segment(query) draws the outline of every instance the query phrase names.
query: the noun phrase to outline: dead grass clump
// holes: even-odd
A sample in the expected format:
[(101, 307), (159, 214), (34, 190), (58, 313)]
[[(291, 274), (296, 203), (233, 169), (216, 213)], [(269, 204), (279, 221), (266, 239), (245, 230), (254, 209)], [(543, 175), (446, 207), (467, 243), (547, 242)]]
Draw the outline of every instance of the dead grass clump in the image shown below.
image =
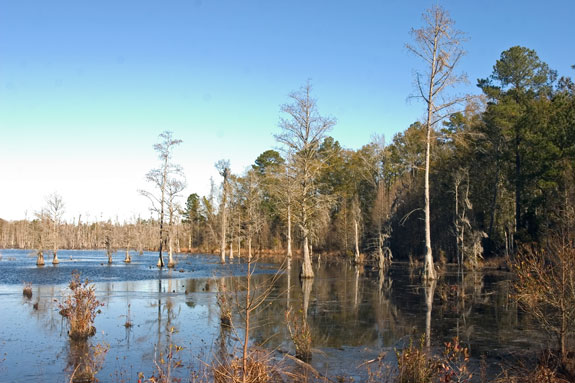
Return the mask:
[(425, 383), (438, 382), (443, 383), (452, 382), (467, 383), (471, 382), (472, 374), (468, 368), (469, 356), (468, 349), (462, 346), (459, 342), (458, 338), (454, 338), (451, 342), (446, 343), (443, 352), (442, 356), (431, 355), (425, 346), (425, 337), (422, 337), (418, 346), (411, 341), (408, 347), (400, 351), (396, 350), (397, 366), (397, 370), (394, 374), (389, 365), (380, 365), (380, 371), (370, 372), (370, 381), (373, 382), (376, 377), (385, 377), (384, 381), (392, 381), (398, 383)]
[(29, 282), (25, 282), (25, 285), (23, 289), (23, 297), (24, 295), (27, 299), (31, 299), (33, 294), (32, 291), (32, 284)]
[(312, 340), (310, 328), (302, 313), (294, 313), (291, 309), (285, 312), (285, 317), (290, 336), (295, 345), (296, 353), (296, 358), (308, 363), (310, 362), (312, 357), (311, 346)]
[(395, 381), (398, 383), (431, 383), (438, 373), (441, 365), (425, 351), (424, 346), (425, 340), (423, 336), (418, 347), (414, 345), (411, 339), (408, 347), (400, 351), (396, 350), (396, 355), (398, 363), (398, 373)]
[(213, 377), (215, 383), (269, 383), (274, 381), (277, 374), (277, 370), (273, 367), (268, 354), (262, 351), (255, 350), (250, 352), (246, 359), (246, 371), (244, 377), (244, 359), (238, 357), (222, 362), (216, 362), (213, 366)]
[(69, 336), (73, 339), (85, 339), (95, 334), (95, 328), (93, 325), (96, 315), (100, 312), (99, 307), (103, 305), (97, 300), (94, 285), (90, 285), (88, 279), (83, 282), (80, 279), (80, 275), (75, 273), (68, 286), (71, 291), (65, 298), (64, 302), (60, 304), (60, 313), (68, 319), (69, 329)]

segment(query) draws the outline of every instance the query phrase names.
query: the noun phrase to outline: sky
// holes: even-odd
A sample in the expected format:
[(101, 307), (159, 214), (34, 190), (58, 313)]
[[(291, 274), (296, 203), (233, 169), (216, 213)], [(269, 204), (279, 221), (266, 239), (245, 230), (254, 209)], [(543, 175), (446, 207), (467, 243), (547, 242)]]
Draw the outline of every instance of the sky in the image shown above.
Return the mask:
[(183, 167), (188, 183), (181, 202), (191, 193), (208, 194), (211, 176), (218, 186), (221, 180), (214, 166), (219, 159), (229, 159), (234, 173), (242, 174), (265, 149), (280, 149), (273, 135), (279, 133), (280, 105), (290, 102), (288, 95), (310, 80), (320, 113), (338, 120), (330, 134), (345, 148), (358, 149), (378, 134), (388, 141), (424, 115), (424, 105), (408, 96), (414, 94), (413, 73), (422, 69), (420, 60), (408, 52), (404, 45), (411, 42), (410, 29), (422, 26), (421, 14), (435, 4), (444, 7), (467, 37), (459, 69), (469, 77), (469, 83), (452, 92), (477, 94), (476, 80), (488, 77), (501, 52), (515, 45), (527, 46), (560, 75), (574, 76), (575, 46), (572, 27), (575, 1), (567, 0), (398, 1), (394, 0), (241, 0), (0, 0), (0, 218), (11, 220), (31, 218), (46, 205), (47, 195), (60, 193), (66, 205), (65, 219), (71, 221), (81, 215), (83, 221), (109, 219), (121, 221), (150, 216), (149, 203), (137, 190), (152, 190), (144, 175), (159, 164), (153, 147), (162, 131), (170, 131), (184, 142), (174, 150), (174, 161)]

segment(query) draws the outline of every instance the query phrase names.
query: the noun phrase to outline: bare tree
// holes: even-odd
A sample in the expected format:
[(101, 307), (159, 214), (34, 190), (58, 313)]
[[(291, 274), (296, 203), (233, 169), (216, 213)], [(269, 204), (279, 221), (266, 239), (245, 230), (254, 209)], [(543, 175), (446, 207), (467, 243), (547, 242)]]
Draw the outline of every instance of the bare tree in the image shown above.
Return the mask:
[(46, 233), (48, 225), (45, 209), (43, 209), (39, 212), (35, 214), (37, 218), (35, 222), (33, 227), (35, 230), (37, 237), (38, 248), (37, 249), (37, 257), (36, 266), (45, 266), (44, 251), (46, 243)]
[(430, 217), (429, 176), (432, 133), (434, 125), (445, 118), (455, 104), (465, 101), (468, 97), (447, 99), (443, 97), (444, 89), (466, 80), (465, 76), (455, 74), (454, 70), (464, 52), (461, 45), (464, 39), (463, 34), (453, 28), (454, 22), (443, 8), (435, 6), (423, 13), (424, 26), (419, 29), (412, 29), (411, 33), (415, 41), (415, 45), (405, 44), (408, 50), (423, 60), (427, 68), (424, 74), (416, 73), (417, 98), (421, 98), (427, 106), (427, 115), (425, 123), (426, 135), (425, 166), (425, 242), (426, 248), (424, 272), (423, 279), (432, 280), (437, 278), (433, 263), (430, 229)]
[(168, 222), (167, 239), (169, 256), (168, 263), (168, 267), (171, 268), (175, 267), (175, 263), (173, 257), (173, 247), (174, 229), (176, 222), (179, 217), (180, 207), (176, 199), (181, 196), (181, 192), (185, 189), (186, 184), (183, 176), (180, 178), (174, 178), (169, 180), (167, 190), (166, 192), (167, 196)]
[(45, 213), (47, 217), (50, 222), (52, 228), (52, 232), (53, 264), (58, 264), (59, 260), (57, 255), (59, 244), (59, 228), (62, 217), (64, 213), (64, 203), (62, 197), (58, 193), (54, 192), (46, 198), (46, 204)]
[(526, 312), (530, 313), (549, 334), (554, 335), (559, 343), (561, 357), (563, 362), (567, 361), (568, 341), (575, 332), (575, 250), (565, 236), (559, 236), (555, 235), (550, 238), (545, 249), (538, 249), (534, 247), (525, 247), (518, 253), (514, 262), (514, 270), (517, 277), (515, 282), (516, 298)]
[(219, 173), (223, 177), (222, 186), (222, 195), (220, 208), (221, 220), (221, 245), (220, 250), (221, 264), (226, 262), (225, 256), (226, 244), (226, 218), (227, 208), (226, 206), (229, 188), (229, 180), (231, 173), (230, 168), (230, 164), (229, 160), (219, 160), (215, 165)]
[(312, 221), (324, 205), (317, 189), (318, 177), (323, 164), (318, 158), (318, 150), (325, 135), (335, 124), (335, 120), (331, 118), (325, 118), (320, 115), (317, 109), (316, 100), (311, 97), (311, 85), (309, 81), (299, 91), (291, 93), (289, 96), (293, 102), (282, 106), (281, 110), (288, 118), (281, 118), (279, 123), (282, 133), (276, 136), (277, 141), (285, 145), (290, 173), (296, 180), (296, 189), (289, 205), (291, 209), (293, 203), (298, 224), (302, 234), (303, 261), (301, 274), (301, 278), (313, 278), (314, 274), (311, 266), (310, 247), (312, 232)]
[(139, 192), (150, 200), (151, 204), (151, 210), (158, 214), (160, 224), (159, 239), (159, 257), (157, 267), (164, 267), (163, 250), (166, 241), (164, 224), (168, 210), (169, 200), (169, 188), (171, 183), (183, 179), (182, 168), (178, 165), (171, 162), (174, 148), (182, 142), (182, 140), (175, 139), (172, 132), (165, 131), (159, 135), (160, 139), (159, 143), (154, 145), (154, 149), (158, 154), (160, 161), (160, 167), (149, 171), (146, 175), (147, 181), (151, 183), (155, 189), (155, 193), (149, 191), (141, 190)]
[(252, 242), (255, 235), (261, 231), (262, 223), (263, 219), (262, 214), (262, 194), (260, 181), (253, 170), (250, 170), (241, 181), (240, 188), (238, 191), (241, 194), (245, 209), (244, 228), (244, 234), (247, 241), (248, 251), (248, 261), (252, 259)]

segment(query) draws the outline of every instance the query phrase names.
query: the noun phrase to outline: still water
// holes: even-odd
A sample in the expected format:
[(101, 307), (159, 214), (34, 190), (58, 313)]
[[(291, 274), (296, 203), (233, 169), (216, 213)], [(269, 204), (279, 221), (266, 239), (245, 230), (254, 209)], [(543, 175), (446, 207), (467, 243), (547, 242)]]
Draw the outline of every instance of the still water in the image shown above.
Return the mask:
[[(220, 265), (217, 257), (206, 255), (178, 255), (176, 269), (160, 270), (155, 267), (157, 253), (132, 254), (132, 264), (123, 264), (123, 253), (118, 252), (110, 266), (103, 251), (59, 251), (60, 265), (52, 266), (50, 256), (46, 256), (46, 267), (36, 267), (34, 252), (25, 250), (0, 250), (0, 382), (63, 382), (68, 380), (77, 364), (76, 355), (83, 352), (68, 340), (66, 324), (58, 311), (72, 273), (76, 271), (95, 284), (98, 298), (103, 304), (95, 323), (97, 334), (89, 340), (91, 345), (104, 345), (109, 348), (97, 377), (102, 382), (135, 382), (140, 371), (148, 378), (154, 371), (154, 362), (170, 343), (184, 348), (177, 354), (183, 365), (175, 374), (184, 377), (223, 352), (232, 354), (243, 336), (241, 309), (232, 308), (237, 333), (223, 330), (220, 324), (220, 311), (217, 300), (219, 290), (242, 290), (245, 283), (246, 265), (236, 260), (233, 264)], [(257, 291), (273, 286), (252, 322), (251, 343), (272, 351), (275, 358), (294, 353), (284, 315), (288, 308), (306, 317), (311, 329), (313, 354), (311, 363), (318, 372), (330, 376), (350, 376), (359, 382), (367, 376), (364, 362), (406, 344), (408, 338), (427, 337), (437, 349), (457, 335), (470, 350), (475, 367), (483, 357), (493, 370), (511, 355), (520, 357), (546, 346), (547, 339), (517, 307), (511, 297), (510, 275), (500, 271), (460, 274), (449, 268), (437, 284), (428, 288), (422, 287), (416, 274), (404, 264), (394, 264), (388, 273), (371, 273), (350, 265), (315, 262), (315, 278), (302, 284), (297, 277), (298, 265), (294, 263), (288, 272), (286, 265), (257, 264), (251, 287)], [(32, 283), (33, 296), (30, 300), (22, 295), (24, 282)], [(242, 302), (242, 292), (229, 296)], [(128, 328), (124, 326), (127, 320), (134, 324)]]

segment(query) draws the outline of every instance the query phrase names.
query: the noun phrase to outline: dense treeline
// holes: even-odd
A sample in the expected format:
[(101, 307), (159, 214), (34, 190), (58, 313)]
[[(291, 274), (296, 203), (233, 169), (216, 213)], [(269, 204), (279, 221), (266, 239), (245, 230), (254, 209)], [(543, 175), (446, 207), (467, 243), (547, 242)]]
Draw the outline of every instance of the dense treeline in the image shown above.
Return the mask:
[[(278, 142), (284, 145), (285, 151), (267, 150), (259, 155), (250, 169), (241, 175), (230, 174), (228, 162), (221, 189), (214, 181), (207, 196), (189, 195), (172, 228), (178, 247), (208, 252), (227, 250), (230, 257), (266, 250), (282, 252), (302, 249), (301, 243), (306, 240), (311, 253), (328, 252), (359, 260), (363, 257), (382, 263), (390, 257), (421, 260), (425, 250), (423, 216), (423, 174), (426, 137), (425, 123), (416, 122), (387, 142), (380, 136), (358, 150), (347, 149), (327, 134), (335, 120), (321, 117), (311, 93), (311, 84), (290, 95), (291, 104), (283, 105)], [(575, 146), (575, 86), (570, 78), (558, 77), (531, 49), (515, 46), (502, 53), (490, 76), (477, 82), (482, 94), (469, 99), (460, 111), (452, 113), (432, 131), (430, 175), (431, 235), (434, 258), (443, 257), (451, 261), (474, 262), (481, 256), (511, 253), (521, 243), (542, 242), (552, 233), (569, 231), (573, 221)], [(157, 248), (159, 225), (155, 220), (137, 220), (125, 224), (102, 222), (87, 224), (78, 220), (74, 223), (58, 223), (59, 246), (69, 248), (128, 247), (140, 250)], [(32, 221), (0, 222), (0, 247), (36, 248), (47, 245), (51, 217), (39, 217)]]
[[(146, 220), (136, 219), (132, 222), (114, 222), (110, 221), (84, 222), (79, 217), (70, 223), (60, 223), (57, 229), (58, 235), (55, 247), (69, 249), (109, 249), (113, 251), (129, 249), (137, 252), (149, 250), (156, 250), (158, 246), (159, 226), (158, 221), (151, 219)], [(5, 248), (34, 249), (51, 249), (55, 246), (52, 234), (52, 221), (45, 216), (32, 220), (8, 221), (0, 220), (0, 247)], [(175, 229), (178, 245), (186, 238), (183, 226), (179, 225)]]

